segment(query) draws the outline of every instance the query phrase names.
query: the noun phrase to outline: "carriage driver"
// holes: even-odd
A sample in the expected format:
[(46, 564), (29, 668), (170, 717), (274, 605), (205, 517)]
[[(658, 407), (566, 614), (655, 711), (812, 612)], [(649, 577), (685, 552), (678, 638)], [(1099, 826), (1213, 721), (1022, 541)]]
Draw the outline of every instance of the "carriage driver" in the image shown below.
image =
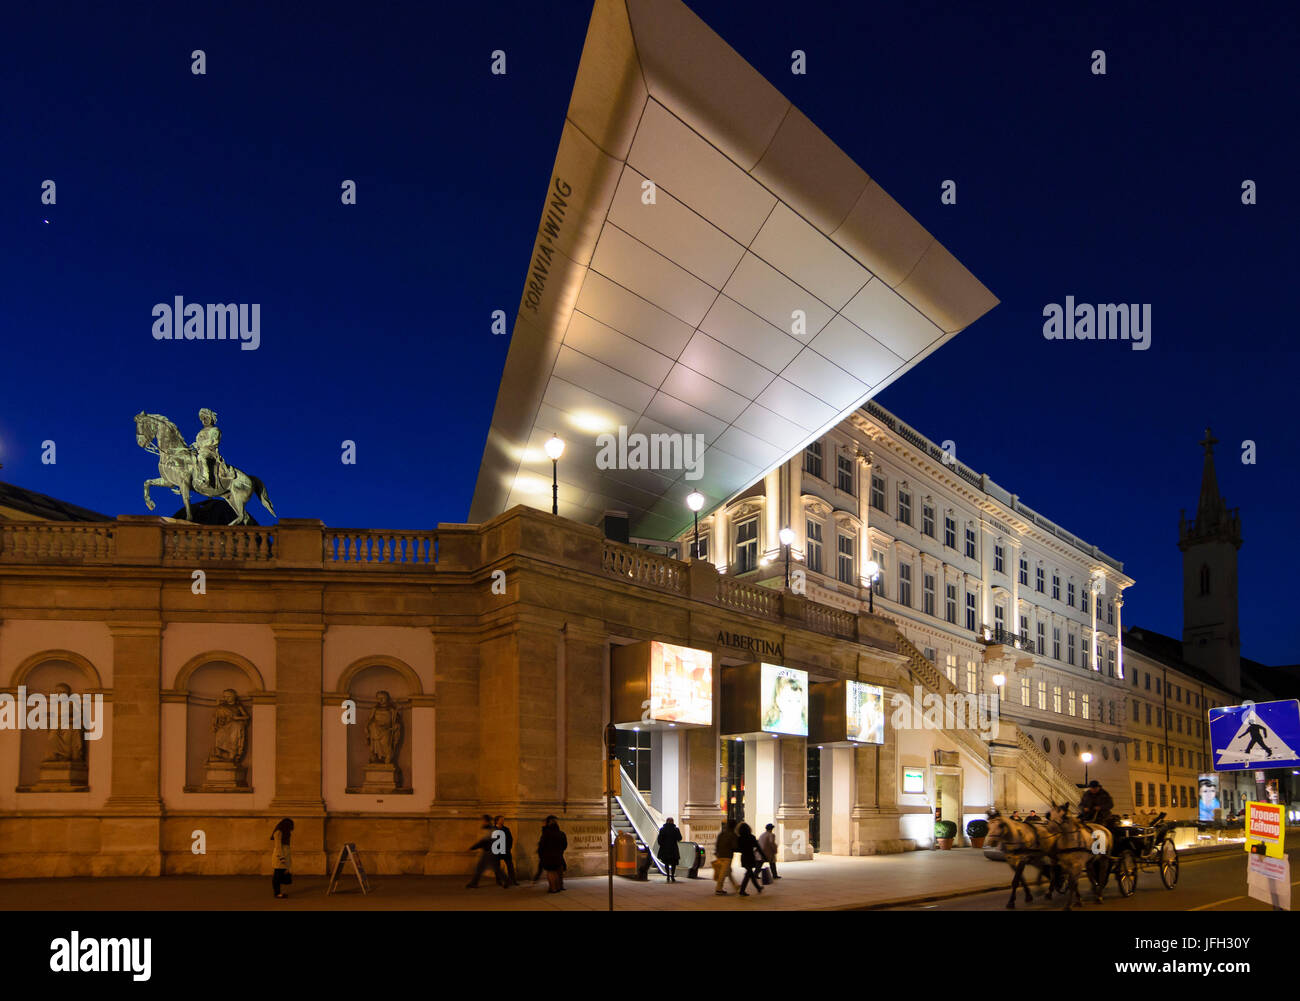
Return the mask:
[(1080, 818), (1084, 821), (1106, 824), (1110, 818), (1113, 801), (1110, 795), (1097, 780), (1093, 780), (1088, 783), (1088, 787), (1081, 799), (1079, 806)]
[(204, 426), (198, 433), (192, 446), (197, 454), (197, 476), (200, 484), (206, 486), (216, 484), (216, 477), (223, 463), (218, 448), (221, 438), (220, 432), (216, 426), (217, 414), (208, 408), (201, 408), (198, 416)]

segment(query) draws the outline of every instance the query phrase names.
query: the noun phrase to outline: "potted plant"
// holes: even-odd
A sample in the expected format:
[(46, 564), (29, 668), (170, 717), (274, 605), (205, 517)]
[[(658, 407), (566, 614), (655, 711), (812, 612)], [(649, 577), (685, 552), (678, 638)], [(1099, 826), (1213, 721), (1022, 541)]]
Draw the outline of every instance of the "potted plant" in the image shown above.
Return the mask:
[(966, 833), (969, 839), (971, 847), (978, 849), (982, 848), (989, 829), (987, 821), (980, 819), (974, 819), (967, 824), (966, 829)]
[(935, 827), (935, 837), (938, 847), (942, 850), (951, 850), (957, 831), (957, 826), (955, 822), (946, 820), (941, 820), (936, 822)]

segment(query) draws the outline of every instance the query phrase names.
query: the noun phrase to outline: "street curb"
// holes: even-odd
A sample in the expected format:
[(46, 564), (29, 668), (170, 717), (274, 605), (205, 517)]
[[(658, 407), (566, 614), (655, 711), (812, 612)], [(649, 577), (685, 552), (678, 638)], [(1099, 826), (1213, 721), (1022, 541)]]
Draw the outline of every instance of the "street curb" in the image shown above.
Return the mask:
[[(825, 911), (862, 910), (877, 910), (914, 904), (957, 899), (967, 896), (1007, 889), (1009, 884), (1004, 880), (984, 887), (976, 887), (945, 893), (928, 893), (863, 904), (838, 905), (813, 909)], [(1241, 845), (1207, 847), (1179, 850), (1179, 856), (1203, 857), (1235, 851), (1243, 852)]]

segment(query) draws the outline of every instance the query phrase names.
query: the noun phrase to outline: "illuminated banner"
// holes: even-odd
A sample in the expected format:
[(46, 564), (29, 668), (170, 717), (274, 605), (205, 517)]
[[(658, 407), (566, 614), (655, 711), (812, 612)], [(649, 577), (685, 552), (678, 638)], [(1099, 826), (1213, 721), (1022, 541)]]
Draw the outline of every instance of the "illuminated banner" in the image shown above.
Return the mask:
[(811, 687), (809, 741), (821, 746), (855, 746), (863, 744), (883, 745), (885, 737), (885, 712), (884, 693), (881, 687), (850, 680), (814, 683)]
[(800, 736), (808, 736), (808, 676), (806, 671), (761, 663), (761, 703), (764, 708), (761, 723), (763, 732)]
[(1215, 817), (1215, 810), (1220, 808), (1218, 780), (1216, 773), (1198, 775), (1198, 786), (1199, 804), (1198, 818), (1203, 821), (1213, 821)]
[(884, 744), (884, 697), (882, 688), (850, 680), (845, 683), (846, 709), (846, 739), (861, 743)]
[(711, 652), (655, 641), (648, 641), (614, 648), (611, 655), (613, 682), (613, 724), (625, 728), (659, 729), (668, 726), (710, 726), (713, 722), (713, 673)]
[(1245, 850), (1249, 853), (1266, 855), (1279, 860), (1284, 857), (1285, 822), (1281, 805), (1257, 802), (1246, 802), (1245, 828), (1246, 840)]

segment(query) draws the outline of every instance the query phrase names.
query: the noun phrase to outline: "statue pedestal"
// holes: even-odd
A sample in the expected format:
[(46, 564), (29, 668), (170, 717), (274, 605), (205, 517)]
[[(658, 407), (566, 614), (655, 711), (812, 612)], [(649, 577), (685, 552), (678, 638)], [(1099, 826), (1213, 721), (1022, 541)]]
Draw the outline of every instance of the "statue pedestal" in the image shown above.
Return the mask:
[(40, 763), (39, 778), (31, 790), (43, 792), (73, 792), (88, 791), (88, 770), (86, 762), (65, 760), (50, 760)]
[(200, 788), (205, 792), (223, 792), (246, 791), (247, 767), (229, 761), (211, 760), (205, 764), (204, 782)]
[(363, 782), (360, 791), (366, 793), (392, 793), (398, 791), (400, 786), (400, 772), (396, 764), (370, 763), (365, 766)]

